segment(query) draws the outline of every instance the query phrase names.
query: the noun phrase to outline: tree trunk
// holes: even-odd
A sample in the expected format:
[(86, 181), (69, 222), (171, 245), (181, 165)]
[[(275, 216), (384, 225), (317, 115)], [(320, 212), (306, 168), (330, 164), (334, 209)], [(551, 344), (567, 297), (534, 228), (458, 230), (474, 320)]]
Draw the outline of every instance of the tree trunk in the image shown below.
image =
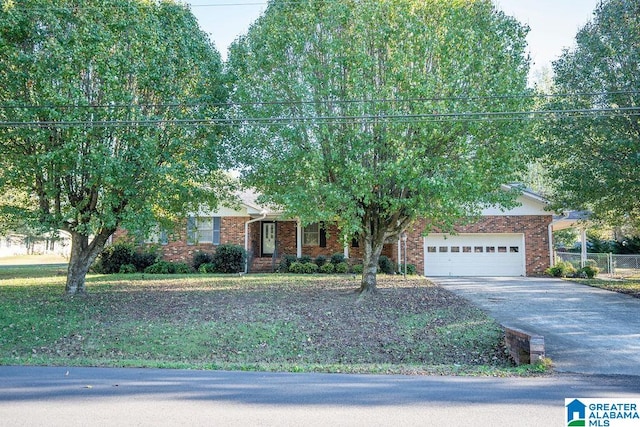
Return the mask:
[(364, 246), (363, 273), (361, 282), (360, 293), (377, 293), (377, 273), (379, 258), (383, 248), (384, 243), (384, 239), (376, 239), (372, 236), (365, 236), (364, 241)]
[(72, 231), (71, 234), (72, 239), (70, 259), (68, 267), (67, 278), (65, 289), (65, 293), (69, 295), (76, 295), (86, 293), (85, 280), (87, 274), (91, 266), (104, 247), (105, 243), (112, 232), (104, 231), (96, 236), (90, 243), (88, 236)]

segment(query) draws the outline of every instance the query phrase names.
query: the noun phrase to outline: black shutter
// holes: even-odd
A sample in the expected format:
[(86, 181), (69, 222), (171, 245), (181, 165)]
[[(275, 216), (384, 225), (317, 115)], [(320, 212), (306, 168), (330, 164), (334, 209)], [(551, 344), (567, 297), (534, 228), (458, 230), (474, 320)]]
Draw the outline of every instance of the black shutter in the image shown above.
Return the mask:
[(321, 222), (319, 225), (319, 246), (324, 248), (325, 247), (327, 246), (326, 237), (326, 231), (324, 227), (324, 223)]

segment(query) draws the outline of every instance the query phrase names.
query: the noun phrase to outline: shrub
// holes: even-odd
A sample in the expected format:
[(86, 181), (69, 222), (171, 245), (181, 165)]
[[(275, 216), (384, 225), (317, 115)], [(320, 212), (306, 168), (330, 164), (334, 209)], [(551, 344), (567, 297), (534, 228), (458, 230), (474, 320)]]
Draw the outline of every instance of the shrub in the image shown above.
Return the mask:
[(135, 265), (131, 264), (124, 264), (120, 266), (119, 273), (122, 274), (129, 274), (136, 273), (137, 271), (137, 269)]
[(215, 273), (215, 265), (211, 263), (202, 263), (198, 269), (198, 272), (201, 273), (205, 274), (210, 273)]
[(150, 274), (169, 274), (173, 273), (174, 269), (173, 265), (169, 262), (161, 260), (146, 268), (145, 268), (144, 272)]
[(324, 274), (329, 274), (334, 273), (335, 269), (335, 266), (331, 263), (327, 263), (319, 267), (319, 271)]
[(387, 257), (388, 256), (380, 255), (378, 263), (379, 268), (379, 272), (380, 271), (386, 274), (393, 274), (394, 272), (395, 266), (393, 262)]
[(574, 266), (570, 262), (566, 261), (560, 261), (554, 266), (547, 269), (545, 273), (554, 277), (567, 277), (572, 276), (576, 274), (576, 270)]
[(290, 269), (291, 264), (297, 261), (297, 257), (293, 255), (283, 255), (279, 264), (278, 271), (278, 272), (285, 273), (289, 272), (289, 267)]
[(349, 271), (349, 264), (343, 261), (335, 265), (335, 272), (338, 273), (348, 273)]
[(304, 273), (304, 264), (300, 262), (297, 261), (290, 264), (288, 271), (291, 273), (297, 274), (301, 274)]
[(172, 269), (171, 273), (174, 274), (189, 274), (193, 272), (193, 271), (190, 266), (186, 263), (182, 262), (174, 262), (176, 263), (172, 263)]
[[(407, 275), (413, 275), (417, 274), (417, 269), (415, 265), (413, 264), (407, 264)], [(404, 272), (404, 264), (399, 264), (400, 273), (403, 274)]]
[(315, 258), (314, 263), (319, 267), (321, 267), (327, 263), (327, 259), (325, 256), (321, 255), (320, 255)]
[(586, 265), (586, 266), (580, 269), (578, 273), (582, 276), (588, 278), (588, 279), (592, 279), (599, 273), (600, 269), (597, 267), (589, 265)]
[(129, 243), (117, 243), (104, 248), (99, 256), (99, 260), (95, 268), (97, 272), (104, 274), (110, 274), (119, 273), (121, 266), (134, 263), (135, 250), (133, 245)]
[(302, 255), (299, 259), (298, 257), (298, 262), (299, 262), (303, 264), (307, 263), (311, 263), (312, 261), (311, 256), (307, 255)]
[[(155, 250), (136, 251), (133, 244), (120, 242), (104, 248), (93, 267), (94, 271), (104, 274), (109, 274), (120, 273), (123, 267), (128, 272), (143, 271), (149, 266), (153, 264), (158, 260), (158, 256)], [(135, 271), (131, 271), (131, 266), (135, 267)]]
[(213, 262), (213, 258), (212, 254), (205, 252), (201, 251), (197, 251), (193, 256), (192, 267), (197, 271), (199, 271), (201, 265), (205, 264), (209, 264)]
[(218, 246), (211, 262), (215, 266), (214, 269), (216, 273), (238, 273), (244, 271), (246, 257), (246, 253), (243, 247), (237, 245), (227, 244), (223, 244)]
[(352, 272), (355, 274), (362, 274), (364, 269), (364, 268), (363, 264), (357, 264), (352, 266)]
[(137, 271), (141, 272), (145, 270), (149, 266), (153, 264), (159, 260), (159, 256), (155, 249), (152, 249), (141, 252), (137, 252), (134, 254), (133, 263)]
[(303, 266), (303, 272), (306, 274), (313, 274), (317, 273), (318, 269), (318, 266), (314, 263), (308, 262), (310, 263), (304, 263)]
[(331, 258), (330, 262), (335, 265), (337, 266), (339, 264), (345, 261), (344, 254), (342, 253), (336, 253), (332, 255)]

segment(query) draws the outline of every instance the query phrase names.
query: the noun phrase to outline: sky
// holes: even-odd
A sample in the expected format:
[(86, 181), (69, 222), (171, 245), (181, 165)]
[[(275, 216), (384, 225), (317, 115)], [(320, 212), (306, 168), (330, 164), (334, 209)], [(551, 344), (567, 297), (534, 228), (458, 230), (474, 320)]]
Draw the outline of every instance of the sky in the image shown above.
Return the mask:
[[(572, 48), (577, 31), (593, 17), (593, 12), (600, 0), (494, 0), (497, 6), (508, 15), (513, 16), (531, 28), (527, 39), (532, 63), (532, 72), (538, 71), (546, 67), (551, 67), (551, 62), (562, 54), (563, 48)], [(227, 50), (232, 41), (246, 32), (251, 24), (266, 8), (266, 0), (187, 0), (202, 29), (209, 35), (224, 59), (226, 56)]]

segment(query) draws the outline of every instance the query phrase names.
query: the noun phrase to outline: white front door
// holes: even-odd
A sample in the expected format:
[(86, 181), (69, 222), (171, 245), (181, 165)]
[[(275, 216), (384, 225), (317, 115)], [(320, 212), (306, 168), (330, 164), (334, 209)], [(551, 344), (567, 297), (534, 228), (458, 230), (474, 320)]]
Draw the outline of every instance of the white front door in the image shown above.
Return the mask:
[(276, 234), (276, 224), (273, 222), (262, 222), (262, 255), (273, 255), (275, 250)]

